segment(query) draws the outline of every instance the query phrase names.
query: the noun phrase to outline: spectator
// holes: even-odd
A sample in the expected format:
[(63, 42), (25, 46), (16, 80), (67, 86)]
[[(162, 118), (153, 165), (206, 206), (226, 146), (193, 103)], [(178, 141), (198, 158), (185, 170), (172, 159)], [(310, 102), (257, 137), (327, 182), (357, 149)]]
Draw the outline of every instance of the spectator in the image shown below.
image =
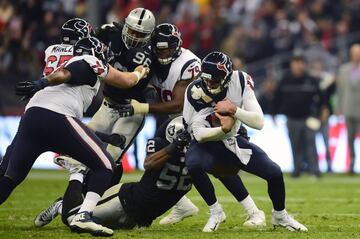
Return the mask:
[(318, 163), (318, 158), (315, 146), (315, 133), (320, 127), (319, 117), (322, 104), (322, 98), (319, 86), (319, 79), (313, 77), (308, 74), (306, 70), (306, 65), (304, 56), (300, 55), (294, 55), (290, 63), (290, 72), (284, 75), (284, 76), (279, 83), (274, 96), (274, 113), (284, 113), (287, 117), (287, 124), (289, 137), (292, 149), (293, 157), (294, 170), (292, 174), (294, 178), (299, 177), (301, 173), (303, 165), (306, 159), (308, 160), (308, 168), (311, 174), (317, 177), (320, 177), (320, 173)]
[(351, 161), (350, 166), (349, 173), (354, 173), (355, 157), (355, 149), (354, 142), (355, 144), (356, 133), (360, 133), (360, 109), (359, 111), (360, 100), (360, 44), (355, 44), (350, 48), (351, 61), (342, 65), (339, 70), (337, 77), (337, 92), (338, 100), (337, 104), (336, 113), (344, 115), (346, 121), (348, 136), (348, 141), (350, 148), (350, 157)]

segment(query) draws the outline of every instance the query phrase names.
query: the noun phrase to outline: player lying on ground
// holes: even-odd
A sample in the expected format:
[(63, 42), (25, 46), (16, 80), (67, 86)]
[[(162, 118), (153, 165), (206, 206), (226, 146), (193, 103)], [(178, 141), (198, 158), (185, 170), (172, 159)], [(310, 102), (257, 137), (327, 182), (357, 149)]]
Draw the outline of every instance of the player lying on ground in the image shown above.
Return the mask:
[(131, 87), (147, 75), (149, 69), (142, 66), (137, 67), (136, 72), (126, 73), (120, 72), (110, 66), (106, 65), (105, 50), (104, 45), (94, 37), (80, 39), (74, 46), (74, 57), (52, 74), (37, 81), (29, 82), (19, 82), (16, 88), (16, 94), (23, 96), (32, 97), (27, 106), (24, 114), (20, 122), (18, 131), (14, 139), (8, 148), (4, 157), (9, 157), (9, 164), (4, 175), (0, 179), (0, 204), (4, 203), (15, 187), (25, 179), (37, 157), (45, 151), (53, 151), (63, 153), (75, 157), (93, 171), (92, 177), (89, 181), (89, 189), (79, 211), (70, 223), (72, 230), (80, 232), (89, 232), (95, 235), (112, 235), (113, 231), (94, 222), (91, 217), (91, 213), (108, 185), (112, 176), (113, 166), (113, 161), (111, 157), (106, 151), (103, 144), (98, 137), (81, 122), (83, 114), (90, 105), (99, 88), (102, 81), (121, 87)]
[[(177, 117), (168, 124), (166, 132), (163, 136), (148, 140), (146, 149), (147, 155), (144, 164), (146, 170), (139, 182), (119, 184), (112, 187), (106, 191), (93, 212), (93, 216), (102, 224), (112, 228), (121, 228), (146, 227), (151, 225), (152, 221), (164, 213), (177, 203), (191, 188), (192, 184), (191, 179), (185, 166), (184, 157), (184, 149), (191, 140), (190, 135), (184, 130), (181, 117)], [(35, 225), (39, 226), (43, 226), (47, 224), (60, 213), (63, 221), (67, 226), (71, 222), (73, 217), (77, 212), (83, 200), (82, 191), (82, 183), (75, 180), (78, 189), (71, 191), (70, 205), (65, 208), (62, 204), (62, 200), (57, 200), (50, 207), (39, 214), (35, 220)], [(64, 200), (69, 196), (69, 193), (65, 193)]]
[[(283, 177), (280, 167), (270, 159), (263, 150), (237, 133), (242, 122), (252, 128), (259, 129), (263, 128), (263, 114), (253, 91), (254, 84), (250, 76), (244, 72), (238, 71), (233, 71), (231, 59), (226, 54), (219, 52), (211, 52), (202, 61), (200, 79), (193, 82), (187, 89), (185, 97), (183, 116), (189, 130), (193, 135), (195, 140), (190, 145), (186, 155), (186, 165), (193, 180), (194, 185), (210, 208), (210, 217), (203, 229), (204, 232), (214, 232), (226, 217), (221, 205), (217, 201), (214, 188), (207, 173), (230, 175), (236, 175), (240, 169), (258, 176), (266, 180), (268, 184), (268, 193), (273, 204), (272, 225), (281, 226), (291, 231), (307, 231), (307, 228), (291, 217), (285, 210), (285, 189)], [(240, 201), (248, 194), (244, 186), (241, 191), (232, 194)], [(215, 116), (220, 121), (216, 124)]]

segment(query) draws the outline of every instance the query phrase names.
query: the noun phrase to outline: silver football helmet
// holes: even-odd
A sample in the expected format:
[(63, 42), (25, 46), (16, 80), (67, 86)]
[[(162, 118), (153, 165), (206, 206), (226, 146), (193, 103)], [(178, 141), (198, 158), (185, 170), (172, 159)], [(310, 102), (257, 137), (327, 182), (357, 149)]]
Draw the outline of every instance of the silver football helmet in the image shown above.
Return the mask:
[(183, 120), (182, 116), (179, 116), (171, 120), (168, 124), (166, 128), (166, 138), (168, 142), (172, 143), (176, 136), (176, 132), (177, 132), (182, 129), (185, 129), (183, 124)]
[(150, 41), (151, 34), (155, 27), (155, 17), (151, 11), (144, 8), (136, 8), (130, 12), (128, 16), (126, 17), (124, 26), (122, 32), (122, 39), (124, 43), (127, 48), (140, 47), (144, 46)]

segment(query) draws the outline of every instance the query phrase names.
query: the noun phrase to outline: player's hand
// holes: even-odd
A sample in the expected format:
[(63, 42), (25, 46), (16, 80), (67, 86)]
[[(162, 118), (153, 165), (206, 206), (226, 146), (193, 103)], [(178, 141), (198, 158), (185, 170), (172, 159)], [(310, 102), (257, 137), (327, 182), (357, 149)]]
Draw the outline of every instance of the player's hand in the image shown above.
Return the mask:
[(214, 110), (215, 112), (220, 114), (223, 115), (233, 115), (235, 114), (237, 109), (236, 105), (229, 100), (227, 99), (220, 101), (215, 105)]
[(38, 91), (48, 86), (49, 85), (49, 81), (46, 78), (42, 78), (42, 79), (35, 81), (24, 81), (18, 82), (15, 88), (16, 95), (29, 97), (29, 98), (33, 95)]
[(109, 141), (108, 143), (112, 145), (120, 148), (123, 149), (125, 148), (126, 138), (124, 135), (122, 135), (114, 133), (109, 136)]
[(173, 143), (177, 148), (181, 150), (188, 145), (191, 141), (191, 136), (188, 132), (188, 131), (184, 129), (180, 129), (175, 133), (176, 135), (175, 139), (174, 137)]
[(120, 117), (127, 117), (132, 116), (135, 114), (147, 114), (149, 111), (149, 104), (147, 103), (141, 103), (136, 100), (132, 99), (128, 104), (120, 104), (117, 106), (117, 110), (119, 114)]
[(140, 65), (136, 67), (134, 71), (135, 72), (139, 73), (137, 74), (139, 78), (139, 80), (146, 78), (150, 71), (150, 69), (149, 68), (142, 65)]
[(230, 132), (235, 123), (235, 119), (231, 116), (227, 116), (221, 115), (220, 114), (215, 112), (215, 116), (219, 119), (221, 126), (222, 129), (224, 133), (226, 133)]

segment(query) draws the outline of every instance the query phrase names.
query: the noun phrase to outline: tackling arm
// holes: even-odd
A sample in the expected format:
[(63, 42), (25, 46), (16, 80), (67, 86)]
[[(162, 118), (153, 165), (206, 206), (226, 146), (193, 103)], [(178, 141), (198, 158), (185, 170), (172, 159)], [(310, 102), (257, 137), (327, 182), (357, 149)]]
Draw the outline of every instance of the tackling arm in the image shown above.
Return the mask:
[(158, 113), (171, 114), (178, 113), (182, 112), (183, 106), (184, 98), (186, 87), (190, 84), (191, 80), (192, 79), (188, 80), (181, 80), (177, 82), (174, 88), (173, 93), (173, 99), (170, 101), (153, 104), (149, 104), (149, 113)]
[(149, 72), (149, 68), (145, 67), (141, 65), (137, 67), (136, 68), (133, 72), (123, 72), (119, 71), (112, 67), (112, 66), (108, 65), (109, 70), (104, 80), (105, 83), (112, 86), (119, 88), (130, 88), (136, 85), (139, 81), (140, 80), (146, 77)]

